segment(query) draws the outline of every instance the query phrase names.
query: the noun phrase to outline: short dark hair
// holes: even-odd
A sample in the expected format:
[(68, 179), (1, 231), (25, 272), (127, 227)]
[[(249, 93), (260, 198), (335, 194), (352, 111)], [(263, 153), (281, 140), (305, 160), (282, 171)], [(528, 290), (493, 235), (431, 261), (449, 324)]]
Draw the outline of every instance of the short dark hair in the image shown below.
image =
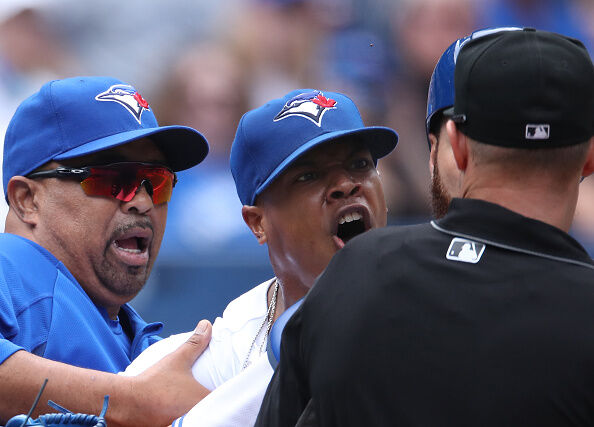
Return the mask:
[(513, 169), (520, 172), (538, 169), (547, 170), (562, 174), (567, 173), (573, 173), (580, 168), (586, 157), (588, 152), (590, 139), (581, 143), (563, 147), (543, 148), (534, 148), (530, 149), (503, 147), (481, 143), (470, 138), (469, 140), (471, 147), (471, 156), (475, 164), (486, 164), (499, 163), (505, 168)]
[(449, 117), (443, 114), (443, 110), (435, 113), (431, 119), (429, 125), (429, 134), (434, 134), (435, 136), (439, 136), (440, 131), (443, 126), (449, 118)]

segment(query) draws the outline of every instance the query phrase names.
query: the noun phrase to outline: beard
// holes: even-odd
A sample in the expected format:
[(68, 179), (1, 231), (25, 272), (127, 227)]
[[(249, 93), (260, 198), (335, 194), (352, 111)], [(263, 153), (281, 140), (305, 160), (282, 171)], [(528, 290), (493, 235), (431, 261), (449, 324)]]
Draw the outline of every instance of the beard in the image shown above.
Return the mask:
[(108, 290), (115, 295), (131, 299), (143, 288), (147, 281), (152, 267), (152, 262), (147, 266), (122, 266), (104, 259), (99, 266), (94, 269), (97, 276), (104, 288)]
[(439, 219), (446, 215), (452, 198), (451, 196), (445, 188), (441, 179), (437, 163), (437, 161), (434, 166), (433, 175), (431, 182), (431, 206), (434, 218)]
[(112, 237), (105, 247), (102, 258), (95, 260), (94, 267), (94, 272), (104, 288), (108, 290), (115, 295), (132, 299), (143, 287), (148, 279), (154, 260), (154, 254), (159, 250), (154, 248), (154, 239), (147, 249), (149, 252), (149, 260), (146, 265), (136, 266), (124, 265), (118, 260), (114, 258), (110, 251), (110, 247), (117, 236), (134, 227), (154, 229), (149, 220), (144, 221), (137, 221), (117, 227), (112, 233)]

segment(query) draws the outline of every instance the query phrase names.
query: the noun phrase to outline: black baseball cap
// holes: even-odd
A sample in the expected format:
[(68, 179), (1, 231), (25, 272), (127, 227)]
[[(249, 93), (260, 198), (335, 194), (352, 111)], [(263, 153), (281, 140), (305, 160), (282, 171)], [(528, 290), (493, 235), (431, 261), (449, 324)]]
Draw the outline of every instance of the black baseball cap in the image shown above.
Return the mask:
[(536, 148), (569, 146), (587, 141), (594, 133), (594, 66), (587, 50), (579, 40), (554, 33), (525, 28), (520, 31), (501, 32), (469, 41), (461, 49), (457, 59), (455, 71), (455, 99), (453, 109), (446, 110), (464, 134), (480, 142), (493, 145), (518, 148)]

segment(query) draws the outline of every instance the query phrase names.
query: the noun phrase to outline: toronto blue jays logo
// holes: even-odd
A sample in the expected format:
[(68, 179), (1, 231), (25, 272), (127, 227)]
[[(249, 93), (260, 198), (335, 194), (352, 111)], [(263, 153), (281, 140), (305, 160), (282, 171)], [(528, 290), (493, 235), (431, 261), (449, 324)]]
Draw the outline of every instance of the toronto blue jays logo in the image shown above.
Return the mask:
[(286, 103), (281, 111), (275, 116), (274, 121), (278, 121), (291, 116), (298, 116), (303, 117), (313, 122), (319, 127), (321, 127), (321, 122), (324, 115), (327, 110), (336, 108), (337, 101), (325, 97), (322, 92), (316, 90), (300, 94), (292, 98)]
[(96, 96), (95, 99), (99, 101), (110, 101), (117, 102), (128, 110), (135, 118), (140, 125), (142, 113), (146, 110), (149, 110), (149, 104), (131, 85), (118, 84), (117, 85), (113, 85), (107, 90)]

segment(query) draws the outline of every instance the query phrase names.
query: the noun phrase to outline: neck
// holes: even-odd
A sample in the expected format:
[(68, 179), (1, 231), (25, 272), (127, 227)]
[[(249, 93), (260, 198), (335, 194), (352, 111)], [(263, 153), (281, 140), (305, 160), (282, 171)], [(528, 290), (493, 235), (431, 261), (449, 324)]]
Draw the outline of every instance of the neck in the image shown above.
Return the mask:
[(35, 237), (33, 233), (33, 227), (21, 221), (20, 219), (10, 207), (6, 217), (4, 230), (5, 232), (21, 236), (30, 240), (35, 241)]
[[(284, 278), (277, 276), (280, 285), (277, 300), (275, 319), (286, 310), (285, 309), (291, 306), (300, 299), (305, 296), (310, 287), (308, 287), (299, 281), (283, 275)], [(268, 301), (270, 306), (274, 289), (274, 282), (270, 287), (268, 293)]]
[(577, 179), (574, 185), (567, 185), (560, 189), (559, 183), (551, 183), (544, 186), (542, 182), (534, 183), (523, 181), (520, 186), (515, 182), (488, 184), (484, 181), (477, 180), (463, 190), (463, 197), (479, 199), (497, 204), (524, 216), (541, 221), (568, 232), (572, 223), (578, 195)]

